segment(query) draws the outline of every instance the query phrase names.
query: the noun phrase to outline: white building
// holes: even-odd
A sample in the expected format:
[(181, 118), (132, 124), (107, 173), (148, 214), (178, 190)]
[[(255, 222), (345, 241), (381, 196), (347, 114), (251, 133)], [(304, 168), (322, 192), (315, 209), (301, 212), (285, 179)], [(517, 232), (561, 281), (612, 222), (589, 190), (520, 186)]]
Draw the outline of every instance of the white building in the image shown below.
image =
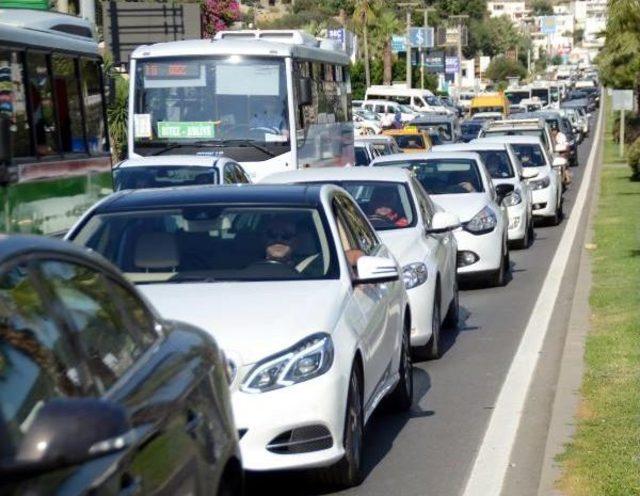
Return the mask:
[(528, 12), (526, 8), (526, 4), (524, 0), (489, 0), (487, 3), (487, 9), (489, 12), (491, 17), (499, 17), (505, 14), (515, 24), (520, 25), (525, 17), (527, 16)]
[(607, 0), (574, 0), (571, 5), (573, 15), (576, 29), (583, 29), (584, 33), (583, 37), (585, 45), (594, 46), (600, 46), (604, 40), (598, 36), (606, 28), (607, 12)]

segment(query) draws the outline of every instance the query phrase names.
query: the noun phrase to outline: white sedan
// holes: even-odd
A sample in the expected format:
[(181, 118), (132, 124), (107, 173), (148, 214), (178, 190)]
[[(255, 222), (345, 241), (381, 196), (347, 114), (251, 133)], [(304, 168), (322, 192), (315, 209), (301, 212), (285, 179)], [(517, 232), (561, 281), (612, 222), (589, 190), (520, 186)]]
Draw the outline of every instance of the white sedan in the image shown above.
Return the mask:
[(246, 184), (251, 183), (249, 176), (240, 164), (230, 158), (222, 156), (165, 155), (130, 158), (120, 162), (113, 167), (112, 171), (114, 190), (169, 187), (212, 184)]
[(535, 171), (523, 171), (516, 153), (509, 144), (481, 138), (467, 143), (459, 143), (432, 147), (432, 152), (459, 151), (478, 152), (490, 176), (497, 191), (502, 189), (505, 194), (502, 205), (506, 207), (509, 219), (508, 238), (511, 243), (519, 248), (528, 248), (534, 237), (534, 224), (532, 212), (532, 195), (526, 179), (536, 175)]
[(403, 269), (404, 282), (409, 296), (411, 315), (411, 343), (418, 358), (440, 358), (442, 351), (440, 336), (442, 327), (453, 327), (457, 325), (459, 308), (456, 269), (457, 244), (452, 231), (460, 226), (460, 219), (434, 204), (418, 181), (406, 170), (395, 168), (314, 168), (274, 174), (265, 178), (263, 182), (278, 183), (332, 183), (342, 187), (350, 193), (365, 213), (383, 241), (391, 250)]
[(402, 167), (411, 170), (435, 203), (458, 216), (462, 223), (463, 229), (459, 229), (454, 232), (458, 245), (458, 275), (479, 278), (494, 286), (505, 285), (509, 269), (508, 228), (508, 219), (506, 208), (501, 205), (502, 198), (495, 188), (480, 156), (473, 152), (427, 152), (414, 154), (390, 155), (378, 158), (371, 163), (373, 167), (386, 166)]
[(517, 155), (528, 178), (527, 181), (532, 194), (532, 212), (534, 217), (548, 221), (553, 225), (559, 224), (563, 216), (563, 200), (561, 166), (561, 162), (554, 162), (540, 138), (536, 136), (517, 135), (509, 136), (489, 136), (481, 140), (509, 144)]
[[(382, 400), (399, 411), (411, 408), (413, 387), (410, 347), (411, 313), (399, 266), (354, 200), (343, 189), (330, 185), (294, 186), (249, 186), (241, 188), (227, 186), (118, 192), (91, 208), (66, 237), (99, 253), (118, 265), (164, 316), (197, 325), (213, 334), (229, 359), (233, 410), (240, 440), (244, 468), (257, 471), (326, 467), (327, 478), (341, 485), (356, 485), (364, 478), (361, 462), (364, 426)], [(193, 368), (201, 366), (194, 357)]]

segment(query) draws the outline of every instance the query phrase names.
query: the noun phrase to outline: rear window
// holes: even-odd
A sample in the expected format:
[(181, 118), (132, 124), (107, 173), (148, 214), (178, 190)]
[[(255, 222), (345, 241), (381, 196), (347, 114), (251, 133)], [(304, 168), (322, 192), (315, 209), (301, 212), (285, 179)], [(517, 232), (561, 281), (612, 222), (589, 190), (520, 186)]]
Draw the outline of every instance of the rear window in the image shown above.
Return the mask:
[(423, 137), (417, 134), (415, 135), (395, 135), (394, 138), (400, 148), (405, 149), (425, 149), (425, 145)]
[(356, 147), (355, 150), (355, 165), (358, 166), (368, 166), (370, 161), (369, 160), (368, 156), (364, 147)]
[(164, 166), (150, 167), (146, 166), (144, 167), (127, 167), (114, 169), (113, 178), (115, 191), (126, 189), (136, 189), (155, 188), (196, 185), (209, 184), (218, 184), (217, 171), (214, 167), (184, 166)]

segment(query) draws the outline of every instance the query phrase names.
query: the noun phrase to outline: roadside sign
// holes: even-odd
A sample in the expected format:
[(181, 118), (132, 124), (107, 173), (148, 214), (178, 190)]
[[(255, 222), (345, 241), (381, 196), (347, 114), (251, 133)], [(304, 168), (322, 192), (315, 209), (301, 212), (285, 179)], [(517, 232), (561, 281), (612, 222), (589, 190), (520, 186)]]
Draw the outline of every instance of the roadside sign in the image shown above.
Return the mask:
[(428, 71), (441, 74), (445, 73), (445, 68), (444, 51), (434, 51), (426, 54), (425, 53), (424, 66)]
[(612, 92), (612, 110), (627, 110), (632, 111), (634, 107), (633, 96), (633, 90), (618, 90), (614, 89)]
[(456, 74), (458, 73), (460, 69), (460, 65), (458, 57), (446, 57), (445, 62), (445, 73), (448, 74)]
[(337, 40), (343, 45), (344, 45), (345, 41), (345, 30), (342, 28), (335, 28), (331, 29), (327, 29), (327, 38)]
[(489, 66), (491, 61), (491, 57), (489, 56), (480, 56), (479, 59), (479, 66), (480, 72), (484, 73), (487, 69)]
[(556, 20), (555, 16), (540, 16), (540, 33), (547, 35), (554, 34), (556, 31)]
[(412, 47), (426, 48), (430, 48), (434, 46), (434, 29), (431, 27), (426, 28), (420, 27), (415, 27), (409, 29), (409, 40)]
[(392, 35), (391, 42), (392, 53), (406, 52), (406, 40), (405, 36), (399, 35)]

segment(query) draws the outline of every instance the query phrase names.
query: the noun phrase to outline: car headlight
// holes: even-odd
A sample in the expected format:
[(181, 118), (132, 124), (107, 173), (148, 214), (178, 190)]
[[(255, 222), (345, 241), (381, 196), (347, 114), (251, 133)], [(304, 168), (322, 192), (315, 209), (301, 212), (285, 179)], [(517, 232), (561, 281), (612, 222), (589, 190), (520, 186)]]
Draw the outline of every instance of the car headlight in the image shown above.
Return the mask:
[(546, 188), (550, 186), (550, 178), (551, 177), (547, 176), (545, 177), (540, 179), (532, 180), (529, 182), (529, 186), (534, 190), (538, 190)]
[(304, 339), (288, 349), (265, 359), (258, 363), (249, 374), (241, 388), (244, 392), (253, 393), (261, 393), (303, 382), (321, 375), (331, 368), (334, 356), (333, 344), (330, 336), (325, 333), (318, 333)]
[(505, 197), (502, 203), (504, 206), (509, 207), (515, 206), (521, 203), (522, 202), (522, 198), (520, 194), (519, 193), (514, 191)]
[(428, 270), (425, 264), (420, 262), (411, 263), (403, 267), (403, 279), (406, 289), (411, 289), (416, 287), (426, 282), (428, 278)]
[(482, 234), (490, 232), (494, 229), (497, 224), (497, 218), (494, 212), (489, 207), (485, 207), (480, 211), (465, 225), (465, 229), (474, 234)]

